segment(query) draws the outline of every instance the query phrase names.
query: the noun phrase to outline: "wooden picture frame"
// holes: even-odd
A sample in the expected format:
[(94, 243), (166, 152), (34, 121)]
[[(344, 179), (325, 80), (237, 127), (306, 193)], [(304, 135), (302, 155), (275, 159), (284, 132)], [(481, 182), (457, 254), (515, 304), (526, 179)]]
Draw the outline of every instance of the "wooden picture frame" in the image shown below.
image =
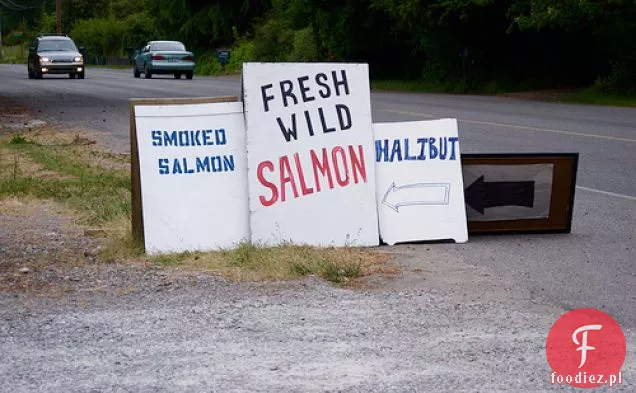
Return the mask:
[[(542, 164), (552, 164), (551, 187), (549, 191), (549, 212), (546, 218), (521, 218), (511, 215), (510, 219), (495, 219), (488, 221), (470, 220), (467, 213), (469, 235), (488, 234), (570, 233), (571, 231), (579, 153), (497, 153), (489, 154), (479, 153), (475, 154), (463, 153), (461, 157), (465, 191), (472, 185), (466, 182), (466, 168), (472, 166), (494, 166), (500, 171), (503, 166), (519, 166)], [(464, 192), (468, 210), (470, 193)], [(476, 207), (483, 215), (483, 206)], [(483, 176), (479, 180), (483, 182)]]
[(239, 102), (238, 96), (221, 96), (217, 97), (177, 98), (129, 99), (130, 116), (131, 176), (131, 212), (132, 232), (134, 239), (144, 245), (144, 225), (142, 199), (141, 178), (139, 162), (139, 152), (137, 140), (137, 135), (135, 111), (135, 106), (164, 105), (185, 105), (202, 104), (226, 102)]

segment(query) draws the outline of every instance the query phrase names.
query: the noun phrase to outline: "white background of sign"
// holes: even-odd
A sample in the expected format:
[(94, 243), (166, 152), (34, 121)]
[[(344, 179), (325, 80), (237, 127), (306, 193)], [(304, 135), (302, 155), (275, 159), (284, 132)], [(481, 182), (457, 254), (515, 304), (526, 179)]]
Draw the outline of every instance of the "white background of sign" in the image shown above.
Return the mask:
[[(226, 102), (186, 105), (139, 105), (135, 107), (135, 115), (138, 146), (145, 245), (147, 254), (189, 251), (206, 251), (234, 246), (238, 242), (249, 239), (246, 154), (245, 149), (245, 128), (241, 102)], [(227, 141), (226, 145), (182, 147), (168, 146), (154, 147), (151, 135), (151, 130), (203, 130), (224, 128)], [(189, 174), (159, 174), (158, 158), (185, 158), (192, 162), (196, 157), (234, 155), (234, 172), (204, 172)]]
[[(243, 85), (246, 116), (248, 163), (249, 167), (250, 213), (252, 240), (259, 243), (274, 244), (284, 241), (289, 241), (317, 246), (373, 246), (379, 243), (375, 189), (373, 141), (368, 68), (366, 64), (312, 63), (244, 63), (243, 68)], [(264, 178), (280, 187), (279, 157), (288, 155), (292, 173), (297, 173), (293, 155), (298, 152), (308, 188), (313, 186), (314, 178), (309, 151), (314, 149), (322, 159), (322, 148), (326, 147), (331, 158), (332, 147), (343, 146), (347, 152), (347, 145), (363, 145), (367, 182), (328, 189), (323, 178), (321, 191), (294, 199), (291, 187), (287, 185), (285, 203), (279, 200), (270, 206), (263, 206), (258, 197), (263, 196), (269, 201), (273, 192), (259, 181), (257, 175), (258, 164), (270, 160), (275, 168), (273, 172), (264, 170)], [(331, 87), (331, 93), (335, 92), (331, 72), (336, 71), (341, 80), (341, 70), (345, 70), (350, 94), (344, 96), (344, 88), (340, 86), (341, 95), (322, 98), (319, 91), (327, 92), (316, 83), (315, 76), (319, 73), (324, 73), (329, 77), (326, 83)], [(283, 106), (280, 82), (286, 80), (293, 81), (293, 93), (300, 99), (298, 105)], [(286, 142), (277, 120), (280, 116), (286, 126), (290, 126), (291, 113), (296, 113), (298, 139)], [(349, 109), (353, 125), (344, 131), (340, 130), (335, 104), (345, 104)], [(315, 97), (314, 101), (302, 102), (298, 78), (308, 76), (305, 86), (309, 88), (305, 95)], [(274, 95), (274, 99), (268, 102), (270, 111), (265, 111), (261, 86), (272, 83), (273, 87), (266, 90), (266, 95)], [(322, 108), (327, 127), (336, 126), (336, 132), (323, 133), (317, 108)], [(313, 120), (314, 136), (310, 136), (304, 113), (307, 109)], [(301, 188), (296, 177), (299, 194)], [(354, 175), (349, 172), (351, 181)]]
[[(376, 162), (376, 185), (381, 239), (390, 245), (401, 242), (450, 239), (462, 243), (468, 240), (466, 213), (464, 199), (459, 142), (455, 142), (455, 160), (449, 160), (451, 148), (449, 141), (447, 159), (406, 160), (389, 162)], [(391, 154), (394, 139), (409, 139), (410, 156), (418, 156), (421, 150), (417, 142), (418, 138), (458, 137), (457, 123), (455, 119), (440, 119), (439, 120), (385, 123), (375, 123), (373, 127), (375, 140), (389, 139), (388, 152)], [(402, 154), (405, 154), (402, 143)]]
[(483, 182), (495, 182), (534, 181), (534, 207), (512, 206), (502, 206), (487, 208), (482, 215), (467, 204), (467, 216), (470, 221), (484, 221), (549, 218), (553, 172), (553, 164), (528, 164), (526, 165), (465, 165), (462, 170), (466, 189), (481, 176), (484, 176)]

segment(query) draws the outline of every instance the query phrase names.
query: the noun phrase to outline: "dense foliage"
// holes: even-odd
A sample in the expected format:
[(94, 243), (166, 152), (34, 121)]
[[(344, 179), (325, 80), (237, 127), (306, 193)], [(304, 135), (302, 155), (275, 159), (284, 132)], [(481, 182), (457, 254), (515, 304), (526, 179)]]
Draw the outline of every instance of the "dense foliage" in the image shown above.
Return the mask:
[[(242, 60), (280, 61), (367, 61), (374, 78), (415, 79), (455, 86), (456, 90), (476, 89), (491, 90), (588, 85), (594, 83), (607, 90), (636, 91), (636, 0), (294, 0), (63, 0), (63, 30), (72, 34), (91, 56), (129, 56), (132, 48), (138, 48), (148, 39), (176, 39), (184, 41), (197, 54), (201, 72), (210, 73), (222, 70), (213, 53), (219, 47), (233, 48), (229, 70), (240, 68)], [(27, 39), (38, 31), (55, 31), (54, 1), (42, 1), (42, 6), (20, 11), (3, 10), (3, 33), (7, 42)]]

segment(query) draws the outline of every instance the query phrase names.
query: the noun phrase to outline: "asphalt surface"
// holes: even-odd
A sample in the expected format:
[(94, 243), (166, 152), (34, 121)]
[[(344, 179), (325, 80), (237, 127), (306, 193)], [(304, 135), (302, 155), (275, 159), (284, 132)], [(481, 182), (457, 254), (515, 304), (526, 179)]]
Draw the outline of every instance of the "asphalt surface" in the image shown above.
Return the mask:
[[(550, 103), (509, 98), (378, 92), (372, 94), (373, 122), (453, 117), (458, 119), (462, 152), (473, 153), (501, 152), (576, 152), (580, 154), (572, 233), (559, 235), (472, 236), (467, 244), (430, 244), (396, 247), (411, 256), (405, 263), (416, 267), (434, 253), (435, 258), (482, 269), (495, 280), (514, 282), (511, 293), (494, 291), (497, 295), (514, 297), (515, 293), (557, 309), (567, 310), (582, 307), (594, 307), (609, 312), (627, 331), (636, 328), (636, 178), (636, 109)], [(223, 96), (240, 94), (240, 81), (236, 78), (205, 78), (196, 76), (193, 80), (174, 80), (170, 78), (134, 79), (131, 71), (88, 69), (85, 80), (71, 80), (59, 77), (46, 77), (42, 80), (28, 80), (25, 66), (0, 66), (0, 95), (32, 107), (43, 120), (89, 128), (113, 137), (113, 147), (126, 151), (129, 143), (129, 98)], [(437, 276), (451, 286), (457, 284), (459, 292), (470, 279), (456, 282), (452, 278)], [(628, 338), (628, 363), (633, 369), (633, 340)], [(493, 285), (477, 279), (475, 285)], [(452, 275), (454, 271), (448, 268), (447, 274)]]

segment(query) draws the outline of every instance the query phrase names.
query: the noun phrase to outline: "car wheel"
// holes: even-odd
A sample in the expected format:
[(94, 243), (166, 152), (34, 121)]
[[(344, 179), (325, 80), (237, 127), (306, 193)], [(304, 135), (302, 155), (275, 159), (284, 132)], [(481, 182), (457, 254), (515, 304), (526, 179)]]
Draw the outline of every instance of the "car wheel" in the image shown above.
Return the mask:
[(28, 70), (28, 78), (30, 79), (34, 79), (34, 74), (29, 68)]
[(72, 73), (70, 73), (69, 76), (70, 79), (76, 79), (76, 74)]
[(174, 76), (175, 79), (179, 79), (181, 78), (181, 74), (179, 73), (175, 73)]
[(193, 72), (191, 71), (186, 73), (186, 78), (189, 79), (193, 79)]
[(134, 67), (134, 76), (135, 78), (139, 78), (140, 76), (140, 71), (138, 70), (136, 64)]
[(82, 72), (78, 73), (77, 76), (78, 79), (85, 79), (85, 74), (83, 70)]
[(152, 76), (152, 75), (148, 68), (148, 67), (147, 63), (144, 68), (144, 75), (146, 79), (150, 79)]
[(43, 75), (41, 71), (40, 70), (36, 70), (35, 73), (35, 79), (42, 79), (43, 77)]

